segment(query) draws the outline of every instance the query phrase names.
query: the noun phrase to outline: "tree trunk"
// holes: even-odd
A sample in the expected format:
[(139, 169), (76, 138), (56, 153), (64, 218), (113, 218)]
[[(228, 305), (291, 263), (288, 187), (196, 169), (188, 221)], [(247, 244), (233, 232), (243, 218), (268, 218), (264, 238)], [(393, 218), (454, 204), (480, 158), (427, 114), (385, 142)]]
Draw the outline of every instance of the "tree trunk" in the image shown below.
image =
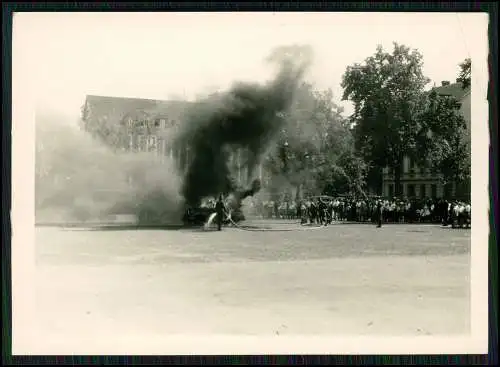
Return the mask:
[(394, 168), (394, 179), (395, 189), (394, 187), (395, 196), (398, 198), (402, 196), (401, 178), (402, 172), (402, 168), (400, 162), (399, 162), (394, 165), (393, 170)]

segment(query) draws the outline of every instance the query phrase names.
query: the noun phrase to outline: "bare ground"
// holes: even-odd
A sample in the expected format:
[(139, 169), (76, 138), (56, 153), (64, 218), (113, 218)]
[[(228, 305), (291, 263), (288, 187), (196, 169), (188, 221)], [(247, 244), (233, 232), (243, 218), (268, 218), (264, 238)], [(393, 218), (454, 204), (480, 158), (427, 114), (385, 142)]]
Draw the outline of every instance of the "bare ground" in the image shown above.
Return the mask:
[[(111, 230), (99, 231), (47, 228), (36, 228), (36, 319), (48, 342), (51, 337), (67, 339), (74, 335), (97, 339), (104, 336), (149, 334), (166, 335), (181, 334), (310, 335), (396, 335), (400, 336), (466, 334), (470, 333), (470, 230), (449, 230), (430, 225), (389, 225), (377, 230), (374, 226), (351, 224), (310, 230), (259, 232), (228, 228), (221, 232), (150, 230)], [(274, 223), (273, 228), (291, 229), (299, 226), (293, 223)]]

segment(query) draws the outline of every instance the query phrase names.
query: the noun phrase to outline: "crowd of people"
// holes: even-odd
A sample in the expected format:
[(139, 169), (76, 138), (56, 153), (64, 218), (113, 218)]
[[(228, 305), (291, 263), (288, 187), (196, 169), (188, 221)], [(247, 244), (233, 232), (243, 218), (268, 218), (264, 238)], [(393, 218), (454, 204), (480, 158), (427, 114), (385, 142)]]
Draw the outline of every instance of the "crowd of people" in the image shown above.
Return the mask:
[[(326, 225), (334, 222), (338, 222), (381, 223), (430, 223), (463, 227), (470, 227), (471, 217), (471, 207), (470, 202), (459, 200), (433, 199), (420, 199), (367, 197), (363, 198), (318, 196), (301, 200), (260, 200), (252, 197), (246, 204), (245, 213), (251, 216), (266, 219), (280, 219), (299, 220), (303, 223), (310, 223)], [(209, 199), (202, 206), (215, 208), (216, 199)]]
[(356, 198), (341, 197), (335, 198), (321, 196), (297, 201), (289, 200), (277, 201), (269, 200), (265, 201), (251, 200), (246, 211), (250, 214), (261, 218), (288, 219), (300, 220), (304, 223), (328, 224), (334, 222), (377, 222), (380, 215), (382, 223), (432, 223), (464, 227), (470, 226), (471, 212), (471, 206), (469, 202), (457, 200), (433, 199), (380, 198), (376, 197), (356, 199)]

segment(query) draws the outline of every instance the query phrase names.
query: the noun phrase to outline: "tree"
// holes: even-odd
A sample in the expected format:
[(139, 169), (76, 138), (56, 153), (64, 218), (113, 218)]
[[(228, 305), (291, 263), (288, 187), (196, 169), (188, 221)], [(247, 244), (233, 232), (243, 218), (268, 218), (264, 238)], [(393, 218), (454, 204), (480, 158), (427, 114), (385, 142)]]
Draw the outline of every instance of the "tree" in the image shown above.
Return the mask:
[(465, 120), (459, 110), (459, 104), (455, 98), (446, 96), (440, 96), (433, 90), (428, 96), (425, 110), (421, 116), (421, 132), (418, 138), (422, 153), (419, 159), (419, 163), (433, 168), (441, 174), (442, 182), (445, 186), (454, 182), (459, 186), (470, 181), (470, 167), (471, 163), (470, 148), (466, 134), (468, 133)]
[(461, 82), (462, 84), (462, 88), (465, 89), (471, 86), (471, 60), (470, 58), (466, 58), (459, 66), (460, 70), (459, 77), (457, 78), (457, 82)]
[[(421, 154), (417, 158), (418, 163), (432, 168), (441, 174), (442, 184), (447, 185), (453, 183), (457, 183), (457, 190), (463, 189), (463, 192), (456, 192), (461, 196), (468, 196), (470, 192), (471, 162), (469, 129), (461, 112), (459, 101), (450, 96), (440, 96), (433, 90), (426, 95), (425, 107), (420, 119), (421, 130), (417, 139)], [(459, 65), (460, 71), (457, 81), (462, 83), (463, 90), (470, 87), (471, 69), (471, 60), (467, 59)]]
[(354, 129), (355, 143), (357, 149), (368, 164), (381, 172), (382, 167), (388, 166), (393, 169), (397, 195), (401, 195), (401, 176), (404, 157), (416, 155), (417, 151), (416, 138), (420, 130), (418, 117), (421, 112), (424, 88), (430, 80), (423, 75), (423, 56), (416, 50), (411, 50), (406, 46), (394, 43), (392, 53), (385, 52), (382, 47), (378, 46), (375, 54), (367, 58), (363, 65), (357, 64), (348, 67), (343, 77), (342, 84), (344, 91), (343, 100), (351, 100), (354, 104), (354, 111), (350, 121), (355, 125)]
[[(92, 137), (105, 144), (114, 150), (122, 150), (126, 148), (128, 144), (127, 124), (127, 120), (130, 116), (117, 111), (115, 114), (92, 117), (90, 107), (85, 103), (81, 108), (81, 118), (79, 124), (80, 129), (90, 134)], [(151, 118), (146, 111), (139, 111), (133, 116), (134, 120), (142, 121), (146, 122)]]
[(313, 86), (308, 83), (303, 83), (298, 90), (292, 108), (282, 117), (286, 119), (285, 128), (281, 131), (281, 135), (276, 148), (269, 156), (266, 161), (266, 167), (274, 177), (276, 186), (283, 186), (284, 181), (295, 188), (298, 193), (302, 187), (306, 191), (317, 194), (324, 194), (344, 193), (361, 189), (364, 185), (364, 166), (362, 160), (355, 156), (353, 138), (348, 126), (348, 121), (341, 115), (342, 109), (333, 102), (333, 94), (331, 90), (321, 91), (314, 90)]

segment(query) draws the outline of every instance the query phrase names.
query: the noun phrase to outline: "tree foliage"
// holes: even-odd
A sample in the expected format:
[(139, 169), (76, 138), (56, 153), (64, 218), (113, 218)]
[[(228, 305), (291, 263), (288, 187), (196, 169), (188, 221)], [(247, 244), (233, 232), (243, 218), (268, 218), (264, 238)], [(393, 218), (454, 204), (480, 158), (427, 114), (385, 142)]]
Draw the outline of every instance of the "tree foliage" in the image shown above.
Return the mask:
[(395, 173), (396, 195), (400, 195), (400, 179), (404, 156), (414, 156), (418, 150), (417, 143), (417, 137), (421, 129), (418, 116), (421, 112), (424, 90), (429, 81), (423, 74), (423, 56), (416, 50), (412, 50), (406, 46), (394, 43), (392, 53), (384, 51), (379, 45), (374, 55), (367, 58), (363, 65), (357, 64), (348, 67), (343, 77), (342, 84), (344, 91), (343, 100), (351, 100), (354, 104), (354, 112), (350, 119), (354, 126), (354, 135), (356, 148), (371, 167), (392, 167)]
[(460, 65), (459, 63), (460, 72), (457, 81), (462, 83), (462, 88), (465, 89), (471, 86), (471, 60), (470, 58), (466, 58)]
[(467, 129), (465, 120), (459, 110), (458, 102), (452, 97), (438, 96), (434, 91), (429, 94), (426, 110), (422, 115), (422, 124), (424, 133), (420, 135), (422, 151), (426, 154), (421, 155), (421, 161), (432, 167), (442, 174), (443, 183), (462, 182), (470, 178), (470, 149), (466, 135)]
[(285, 181), (297, 188), (302, 187), (304, 191), (315, 194), (326, 193), (344, 193), (363, 190), (364, 182), (364, 165), (362, 160), (356, 156), (354, 149), (353, 138), (348, 126), (348, 121), (341, 115), (342, 109), (333, 102), (332, 90), (316, 91), (311, 84), (303, 83), (297, 92), (295, 102), (289, 112), (283, 116), (287, 122), (275, 149), (268, 157), (266, 161), (266, 169), (272, 173), (279, 187)]

